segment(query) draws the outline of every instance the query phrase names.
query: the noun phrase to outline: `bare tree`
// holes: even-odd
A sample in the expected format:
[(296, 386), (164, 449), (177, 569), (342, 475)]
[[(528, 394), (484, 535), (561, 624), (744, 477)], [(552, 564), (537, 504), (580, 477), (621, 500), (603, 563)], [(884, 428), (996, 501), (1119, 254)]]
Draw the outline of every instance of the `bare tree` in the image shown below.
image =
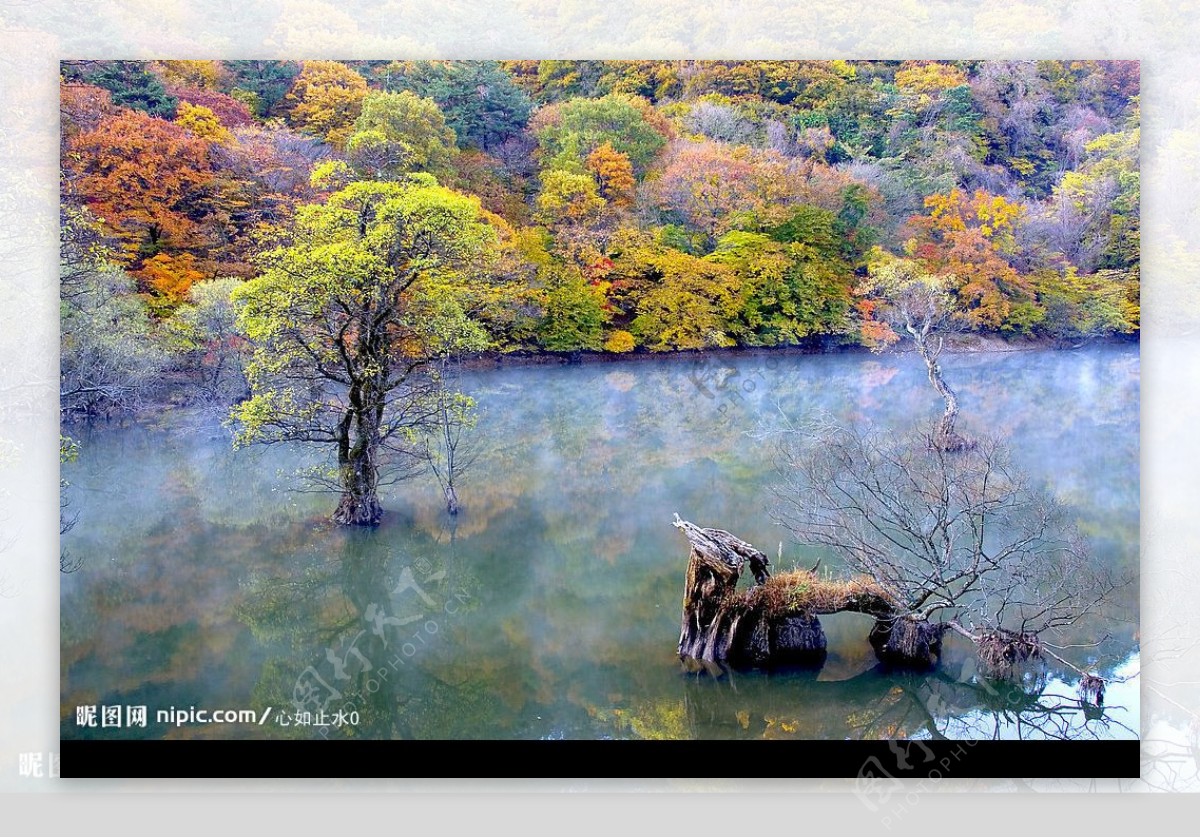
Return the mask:
[(449, 356), (443, 356), (434, 377), (436, 389), (436, 415), (433, 429), (425, 449), (430, 468), (441, 486), (448, 513), (454, 517), (460, 510), (455, 481), (475, 462), (478, 450), (470, 444), (475, 438), (467, 433), (476, 426), (475, 400), (458, 390), (456, 368)]
[(1027, 478), (1013, 465), (1007, 448), (996, 438), (982, 439), (967, 449), (953, 452), (929, 443), (943, 428), (897, 435), (826, 425), (806, 434), (788, 434), (779, 452), (783, 482), (778, 491), (777, 519), (802, 542), (832, 550), (853, 575), (865, 576), (882, 588), (892, 613), (878, 614), (871, 639), (881, 659), (930, 661), (939, 655), (942, 633), (950, 630), (974, 641), (987, 668), (997, 674), (1046, 653), (1061, 660), (1041, 633), (1070, 626), (1106, 604), (1120, 583), (1094, 565), (1059, 502), (1030, 486)]

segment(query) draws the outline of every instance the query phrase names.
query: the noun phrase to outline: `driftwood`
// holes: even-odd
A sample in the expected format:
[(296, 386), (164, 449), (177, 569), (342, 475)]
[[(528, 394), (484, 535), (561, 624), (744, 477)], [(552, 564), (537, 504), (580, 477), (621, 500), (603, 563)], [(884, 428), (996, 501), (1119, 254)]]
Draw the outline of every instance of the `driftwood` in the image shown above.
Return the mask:
[[(690, 547), (678, 652), (683, 661), (703, 665), (718, 663), (757, 666), (819, 664), (825, 659), (826, 639), (818, 615), (853, 610), (878, 616), (893, 613), (892, 601), (877, 585), (862, 579), (839, 581), (819, 578), (814, 571), (794, 571), (771, 577), (767, 555), (724, 530), (699, 527), (676, 516), (674, 524), (688, 539)], [(756, 584), (742, 594), (736, 590), (741, 571), (748, 564)]]

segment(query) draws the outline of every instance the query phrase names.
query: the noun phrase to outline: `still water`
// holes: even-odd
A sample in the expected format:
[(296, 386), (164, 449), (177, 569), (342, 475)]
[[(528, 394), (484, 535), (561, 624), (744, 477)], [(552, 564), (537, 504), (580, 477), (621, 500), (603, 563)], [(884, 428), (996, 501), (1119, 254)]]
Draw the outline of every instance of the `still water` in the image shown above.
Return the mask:
[[(63, 467), (76, 524), (62, 544), (81, 569), (61, 579), (62, 737), (672, 738), (1023, 737), (1134, 738), (1138, 723), (1137, 584), (1124, 588), (1111, 614), (1081, 623), (1061, 639), (1071, 660), (1113, 679), (1103, 712), (1079, 706), (1074, 672), (1052, 666), (1018, 684), (991, 683), (975, 675), (971, 651), (949, 639), (942, 667), (927, 675), (882, 672), (866, 642), (870, 619), (851, 613), (824, 618), (830, 654), (820, 670), (733, 673), (721, 679), (683, 674), (675, 655), (687, 547), (671, 516), (729, 530), (767, 552), (777, 567), (812, 566), (814, 556), (772, 521), (773, 447), (763, 430), (820, 416), (898, 429), (937, 415), (939, 405), (915, 355), (784, 355), (778, 353), (478, 371), (463, 380), (481, 407), (474, 464), (461, 483), (458, 520), (448, 517), (432, 477), (400, 481), (385, 491), (386, 521), (375, 531), (342, 531), (326, 524), (337, 498), (293, 489), (312, 455), (297, 447), (232, 450), (227, 432), (210, 419), (177, 412), (153, 423), (70, 430), (83, 444), (79, 462)], [(945, 375), (961, 394), (963, 431), (1004, 433), (1030, 479), (1068, 504), (1097, 562), (1123, 573), (1136, 573), (1139, 547), (1139, 360), (1136, 346), (1099, 346), (1080, 350), (960, 354), (945, 358)], [(77, 705), (147, 706), (146, 727), (78, 727)], [(157, 711), (253, 710), (257, 720), (222, 724), (158, 722)], [(322, 730), (289, 719), (299, 706), (340, 723)]]

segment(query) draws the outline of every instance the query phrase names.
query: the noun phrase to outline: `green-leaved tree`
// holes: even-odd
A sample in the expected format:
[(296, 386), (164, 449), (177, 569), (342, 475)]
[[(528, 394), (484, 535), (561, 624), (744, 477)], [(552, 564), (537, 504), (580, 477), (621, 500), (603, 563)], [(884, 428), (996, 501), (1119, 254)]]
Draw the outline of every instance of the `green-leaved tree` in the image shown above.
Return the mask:
[(326, 447), (336, 460), (333, 481), (342, 495), (333, 519), (342, 525), (377, 525), (383, 515), (378, 493), (382, 478), (423, 462), (423, 438), (437, 418), (437, 386), (429, 374), (435, 361), (462, 344), (477, 348), (482, 336), (464, 304), (470, 293), (465, 280), (467, 266), (478, 263), (495, 239), (494, 230), (481, 219), (479, 201), (444, 188), (426, 174), (400, 182), (352, 182), (320, 203), (300, 208), (288, 238), (260, 254), (261, 275), (238, 288), (233, 297), (239, 308), (239, 327), (253, 344), (246, 370), (253, 395), (234, 410), (238, 443), (302, 442)]
[(347, 151), (352, 162), (368, 176), (378, 179), (391, 179), (403, 176), (405, 172), (423, 171), (443, 176), (448, 170), (455, 148), (455, 134), (448, 128), (436, 103), (406, 91), (398, 93), (371, 92), (362, 101), (362, 109), (347, 143)]

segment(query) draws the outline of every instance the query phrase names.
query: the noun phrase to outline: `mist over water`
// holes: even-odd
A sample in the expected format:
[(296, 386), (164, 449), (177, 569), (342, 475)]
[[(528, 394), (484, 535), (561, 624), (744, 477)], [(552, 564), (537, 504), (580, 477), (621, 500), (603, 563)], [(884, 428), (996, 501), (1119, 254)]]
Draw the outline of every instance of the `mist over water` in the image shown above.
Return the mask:
[[(830, 656), (821, 671), (738, 673), (719, 680), (683, 675), (675, 655), (688, 544), (670, 524), (674, 513), (703, 526), (727, 529), (766, 552), (777, 569), (812, 565), (819, 554), (794, 544), (773, 520), (773, 427), (823, 418), (900, 430), (936, 417), (941, 407), (915, 355), (769, 353), (482, 371), (466, 374), (462, 385), (478, 399), (477, 459), (459, 487), (462, 513), (452, 521), (431, 476), (395, 484), (384, 491), (385, 522), (376, 531), (342, 531), (326, 524), (337, 498), (293, 491), (296, 471), (314, 462), (310, 452), (289, 446), (232, 451), (226, 430), (180, 412), (150, 424), (71, 430), (83, 442), (79, 462), (63, 467), (79, 522), (62, 543), (83, 568), (62, 578), (62, 736), (313, 737), (317, 730), (277, 724), (158, 726), (155, 708), (289, 709), (294, 701), (359, 711), (358, 725), (323, 732), (328, 736), (453, 738), (564, 737), (706, 737), (1056, 736), (1127, 739), (1137, 732), (1137, 677), (1111, 686), (1105, 713), (1084, 712), (1075, 699), (1075, 673), (1054, 670), (1019, 689), (988, 684), (973, 675), (970, 650), (949, 642), (942, 668), (928, 675), (881, 672), (865, 639), (870, 620), (850, 613), (823, 618)], [(1069, 506), (1097, 561), (1119, 571), (1137, 570), (1139, 539), (1139, 358), (1134, 346), (1098, 346), (1079, 350), (960, 354), (944, 358), (945, 375), (961, 396), (963, 432), (1008, 436), (1018, 466)], [(1104, 675), (1137, 675), (1136, 585), (1121, 594), (1129, 619), (1090, 620), (1072, 630), (1071, 641), (1101, 643), (1069, 652), (1076, 664), (1099, 665)], [(78, 704), (148, 705), (151, 720), (145, 729), (85, 729), (74, 724)]]

